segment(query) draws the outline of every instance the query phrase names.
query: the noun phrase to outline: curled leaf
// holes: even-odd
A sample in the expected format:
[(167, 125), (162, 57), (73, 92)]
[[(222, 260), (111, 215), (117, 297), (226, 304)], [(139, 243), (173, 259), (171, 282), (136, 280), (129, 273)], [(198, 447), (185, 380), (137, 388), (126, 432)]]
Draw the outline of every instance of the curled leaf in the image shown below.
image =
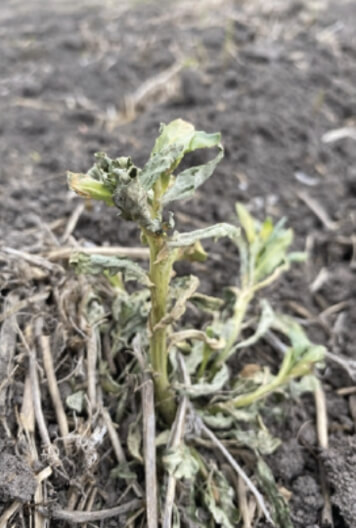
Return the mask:
[(145, 190), (150, 190), (161, 176), (169, 177), (181, 161), (186, 153), (199, 149), (206, 148), (210, 148), (219, 144), (221, 138), (219, 133), (209, 134), (202, 131), (196, 131), (192, 124), (181, 119), (177, 119), (166, 125), (161, 125), (161, 132), (156, 141), (150, 157), (139, 176), (141, 184)]
[(285, 528), (293, 528), (293, 524), (290, 517), (288, 505), (283, 497), (279, 492), (274, 478), (272, 472), (263, 459), (259, 457), (257, 465), (257, 474), (260, 485), (268, 499), (269, 502), (272, 508), (272, 517), (278, 527), (279, 526)]
[(229, 378), (229, 371), (227, 365), (223, 364), (217, 372), (211, 381), (205, 381), (187, 386), (177, 384), (177, 388), (180, 389), (191, 398), (196, 398), (201, 396), (205, 396), (211, 394), (215, 394), (220, 391), (221, 391), (225, 384)]
[(213, 173), (217, 165), (223, 157), (223, 149), (219, 144), (219, 154), (212, 160), (203, 165), (192, 167), (183, 171), (177, 175), (172, 185), (164, 195), (163, 199), (163, 203), (166, 204), (173, 201), (187, 199), (193, 196), (197, 188), (203, 184)]
[(142, 437), (140, 428), (137, 422), (132, 422), (129, 426), (128, 434), (127, 439), (127, 444), (128, 450), (132, 457), (140, 463), (143, 464), (143, 458), (140, 450), (142, 441)]
[(67, 172), (68, 186), (69, 184), (70, 189), (80, 196), (87, 199), (93, 199), (103, 201), (110, 206), (114, 206), (113, 195), (112, 191), (103, 183), (85, 174), (69, 172)]
[(179, 285), (176, 294), (176, 298), (175, 303), (173, 307), (168, 314), (165, 315), (154, 328), (153, 331), (155, 331), (168, 325), (179, 319), (184, 313), (186, 309), (186, 303), (189, 299), (195, 292), (199, 285), (199, 279), (191, 274), (189, 277), (185, 277), (179, 281), (180, 287)]
[(236, 227), (230, 224), (226, 223), (220, 223), (213, 226), (210, 226), (206, 228), (196, 230), (188, 233), (176, 234), (170, 240), (167, 245), (172, 248), (191, 246), (196, 242), (203, 239), (210, 238), (216, 238), (227, 237), (233, 239), (238, 238), (240, 234), (240, 230)]
[(188, 480), (193, 480), (200, 468), (199, 463), (196, 459), (190, 448), (186, 444), (182, 444), (177, 447), (170, 449), (167, 452), (163, 457), (162, 460), (169, 474), (175, 476), (175, 478), (180, 479), (184, 478)]
[(258, 325), (254, 334), (248, 338), (238, 343), (232, 350), (231, 354), (237, 350), (243, 348), (245, 348), (254, 344), (264, 335), (271, 326), (275, 318), (275, 315), (273, 310), (269, 303), (265, 300), (261, 300), (262, 307), (262, 311), (260, 319)]
[(90, 255), (82, 253), (78, 253), (71, 256), (70, 263), (75, 266), (77, 272), (85, 274), (96, 275), (106, 272), (113, 275), (120, 272), (124, 273), (125, 280), (129, 281), (131, 280), (135, 280), (147, 286), (151, 286), (151, 283), (146, 272), (136, 263), (128, 259), (123, 258), (99, 255)]

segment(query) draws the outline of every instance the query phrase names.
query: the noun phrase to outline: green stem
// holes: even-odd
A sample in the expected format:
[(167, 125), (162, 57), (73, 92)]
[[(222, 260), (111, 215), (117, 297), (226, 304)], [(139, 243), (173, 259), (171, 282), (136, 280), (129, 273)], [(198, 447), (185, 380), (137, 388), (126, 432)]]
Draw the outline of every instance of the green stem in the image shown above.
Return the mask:
[(226, 344), (223, 350), (218, 355), (214, 363), (213, 370), (214, 375), (218, 371), (220, 367), (229, 357), (234, 344), (235, 344), (240, 334), (243, 321), (245, 317), (249, 304), (254, 296), (254, 292), (253, 288), (246, 288), (248, 289), (242, 290), (235, 303), (233, 315), (228, 322), (228, 326), (226, 340)]
[(166, 314), (168, 297), (169, 285), (172, 271), (173, 261), (173, 255), (168, 255), (158, 260), (157, 258), (165, 243), (165, 239), (164, 235), (157, 235), (146, 232), (145, 234), (150, 248), (150, 265), (149, 276), (152, 283), (151, 290), (151, 309), (149, 321), (150, 330), (151, 334), (150, 339), (150, 359), (154, 375), (155, 391), (159, 412), (168, 423), (172, 423), (174, 419), (176, 410), (174, 395), (169, 383), (168, 374), (167, 331), (167, 326), (164, 324), (160, 326), (160, 322)]
[(239, 408), (247, 406), (261, 399), (274, 391), (288, 380), (290, 376), (290, 372), (292, 361), (292, 351), (289, 351), (285, 356), (280, 369), (278, 373), (273, 380), (269, 383), (260, 387), (254, 391), (245, 395), (238, 396), (228, 404), (236, 408)]
[(198, 377), (199, 379), (203, 377), (210, 358), (212, 354), (212, 349), (205, 343), (204, 342), (203, 349), (203, 357), (198, 372)]

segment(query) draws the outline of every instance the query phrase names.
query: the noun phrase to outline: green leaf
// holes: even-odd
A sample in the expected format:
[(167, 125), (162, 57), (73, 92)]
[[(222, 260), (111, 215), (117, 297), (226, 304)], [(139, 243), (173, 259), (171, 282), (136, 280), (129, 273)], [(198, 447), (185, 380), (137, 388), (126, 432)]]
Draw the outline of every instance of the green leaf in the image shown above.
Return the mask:
[(110, 477), (114, 479), (115, 478), (129, 480), (136, 480), (137, 476), (135, 472), (131, 470), (132, 463), (124, 462), (120, 462), (115, 468), (111, 470), (110, 475)]
[(199, 240), (207, 238), (216, 238), (227, 237), (233, 239), (238, 238), (240, 234), (240, 230), (234, 226), (226, 223), (220, 223), (213, 226), (210, 226), (206, 228), (200, 229), (187, 233), (177, 234), (179, 233), (174, 234), (170, 241), (169, 241), (167, 245), (172, 248), (184, 247), (192, 245)]
[(254, 334), (249, 338), (244, 340), (236, 345), (231, 352), (232, 355), (236, 350), (250, 346), (256, 343), (267, 331), (272, 325), (275, 318), (275, 315), (273, 310), (269, 303), (265, 300), (261, 300), (262, 309), (262, 313), (256, 330)]
[(242, 430), (237, 428), (233, 430), (233, 435), (237, 441), (240, 445), (245, 446), (262, 455), (267, 455), (271, 454), (281, 445), (281, 441), (277, 438), (272, 436), (267, 429), (251, 430)]
[(161, 132), (155, 143), (150, 158), (139, 176), (140, 182), (144, 189), (150, 190), (158, 179), (162, 176), (169, 176), (179, 164), (186, 153), (199, 149), (217, 146), (220, 142), (221, 137), (219, 133), (212, 134), (208, 134), (202, 131), (196, 131), (193, 125), (181, 119), (178, 119), (171, 122), (167, 125), (161, 125)]
[(70, 263), (75, 266), (77, 273), (96, 275), (107, 272), (113, 275), (117, 273), (122, 272), (126, 281), (135, 280), (147, 286), (151, 285), (150, 281), (146, 272), (136, 263), (128, 259), (123, 258), (99, 255), (89, 255), (82, 253), (78, 253), (71, 256)]
[(190, 123), (181, 119), (177, 119), (166, 125), (162, 124), (160, 131), (161, 132), (155, 143), (152, 153), (155, 154), (170, 146), (175, 145), (183, 149), (184, 153), (203, 148), (209, 148), (215, 146), (220, 142), (222, 136), (218, 133), (211, 134), (201, 131), (196, 131), (194, 126)]
[(195, 132), (194, 126), (190, 123), (181, 119), (177, 119), (167, 124), (161, 124), (160, 133), (159, 137), (156, 139), (154, 147), (151, 153), (155, 154), (161, 151), (165, 148), (173, 145), (182, 146), (184, 150), (188, 146)]
[(150, 308), (150, 291), (147, 289), (142, 289), (134, 292), (130, 295), (125, 292), (118, 293), (115, 298), (112, 305), (112, 312), (114, 320), (117, 323), (112, 330), (112, 334), (114, 342), (113, 347), (114, 350), (121, 345), (126, 347), (131, 340), (135, 335), (146, 331), (148, 315)]
[(150, 190), (161, 176), (170, 174), (182, 159), (184, 155), (184, 148), (181, 146), (172, 145), (163, 149), (159, 152), (151, 155), (148, 161), (143, 168), (139, 178), (142, 186), (146, 191)]
[(256, 222), (250, 214), (247, 209), (244, 205), (240, 203), (236, 203), (236, 210), (240, 223), (244, 230), (247, 240), (249, 244), (253, 244), (256, 238)]
[(182, 444), (176, 448), (169, 449), (165, 455), (162, 458), (164, 465), (169, 474), (175, 476), (175, 478), (180, 479), (194, 480), (195, 477), (199, 470), (199, 464), (195, 457), (188, 446), (184, 444)]
[(293, 263), (297, 263), (304, 262), (308, 259), (308, 254), (305, 252), (290, 252), (287, 257), (289, 262)]
[(195, 373), (203, 358), (204, 345), (204, 341), (194, 341), (193, 345), (192, 345), (190, 353), (188, 355), (184, 355), (184, 360), (187, 371), (189, 375), (193, 375)]
[(141, 454), (140, 450), (142, 439), (141, 431), (139, 426), (137, 422), (132, 422), (129, 426), (127, 440), (127, 447), (129, 452), (134, 459), (143, 464), (143, 458)]
[(278, 315), (273, 324), (275, 329), (285, 334), (289, 339), (291, 343), (293, 352), (293, 363), (292, 367), (296, 369), (298, 363), (300, 363), (299, 368), (310, 366), (314, 363), (323, 361), (325, 354), (325, 347), (312, 343), (303, 329), (300, 324), (296, 322), (293, 318), (283, 315)]
[(87, 199), (93, 199), (103, 201), (110, 206), (114, 206), (113, 193), (104, 183), (97, 180), (85, 174), (69, 172), (68, 170), (67, 174), (67, 178), (70, 189), (80, 196)]
[(233, 528), (238, 525), (239, 517), (237, 509), (234, 503), (235, 494), (233, 489), (229, 484), (222, 472), (214, 469), (212, 473), (212, 478), (209, 479), (208, 484), (203, 493), (203, 499), (216, 524), (224, 528)]
[(291, 396), (295, 399), (300, 398), (301, 395), (307, 392), (313, 392), (317, 389), (319, 381), (314, 374), (305, 375), (298, 380), (292, 380), (290, 384), (290, 390)]
[(181, 260), (186, 260), (190, 262), (204, 262), (207, 260), (208, 256), (203, 247), (200, 241), (197, 241), (194, 245), (182, 248), (177, 253), (176, 257), (176, 261)]
[(284, 229), (272, 234), (266, 242), (264, 248), (256, 258), (255, 281), (257, 282), (268, 276), (280, 265), (287, 261), (287, 251), (293, 239), (293, 231), (290, 229), (286, 230)]
[(220, 429), (218, 430), (228, 429), (230, 430), (234, 422), (234, 418), (232, 416), (226, 415), (220, 412), (212, 414), (205, 412), (200, 413), (200, 414), (205, 424), (210, 428), (215, 429), (213, 430)]
[(264, 243), (271, 235), (273, 231), (274, 227), (273, 223), (271, 219), (272, 218), (266, 218), (266, 219), (262, 224), (259, 234), (259, 236)]
[(166, 204), (173, 201), (187, 199), (194, 195), (196, 189), (204, 183), (213, 173), (217, 165), (223, 157), (223, 151), (221, 146), (219, 146), (220, 151), (216, 157), (212, 160), (203, 165), (192, 167), (183, 171), (176, 176), (173, 183), (163, 197), (163, 203)]
[(263, 460), (263, 459), (259, 457), (257, 465), (257, 473), (259, 482), (264, 491), (273, 510), (272, 513), (272, 517), (278, 527), (289, 528), (293, 528), (293, 524), (290, 517), (288, 504), (279, 492), (271, 470)]

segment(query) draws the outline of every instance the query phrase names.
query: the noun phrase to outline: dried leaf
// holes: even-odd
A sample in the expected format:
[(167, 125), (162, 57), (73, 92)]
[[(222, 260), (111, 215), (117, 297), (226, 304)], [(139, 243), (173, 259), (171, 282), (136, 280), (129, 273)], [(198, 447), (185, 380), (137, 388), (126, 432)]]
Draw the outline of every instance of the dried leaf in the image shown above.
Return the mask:
[(82, 389), (69, 395), (66, 399), (66, 403), (67, 407), (76, 412), (80, 414), (83, 410), (85, 405), (85, 393)]
[(164, 327), (180, 319), (180, 318), (184, 313), (186, 309), (186, 304), (190, 297), (194, 294), (197, 289), (199, 285), (199, 279), (191, 274), (190, 276), (179, 279), (180, 280), (175, 282), (174, 292), (176, 299), (175, 304), (168, 314), (163, 317), (153, 330)]
[(278, 438), (272, 436), (267, 429), (252, 430), (242, 430), (235, 428), (232, 433), (234, 437), (240, 445), (245, 446), (262, 455), (267, 455), (271, 454), (280, 446), (281, 442)]
[(168, 473), (175, 476), (175, 478), (180, 479), (194, 480), (195, 477), (199, 470), (199, 464), (192, 452), (190, 448), (186, 444), (182, 444), (176, 448), (167, 450), (169, 451), (163, 456), (162, 460)]
[(197, 292), (191, 297), (190, 301), (202, 311), (213, 314), (221, 309), (224, 303), (222, 299), (215, 297), (210, 296)]
[(140, 427), (137, 422), (130, 423), (128, 430), (127, 443), (127, 447), (129, 452), (134, 459), (143, 464), (143, 458), (140, 451), (142, 440), (142, 436)]

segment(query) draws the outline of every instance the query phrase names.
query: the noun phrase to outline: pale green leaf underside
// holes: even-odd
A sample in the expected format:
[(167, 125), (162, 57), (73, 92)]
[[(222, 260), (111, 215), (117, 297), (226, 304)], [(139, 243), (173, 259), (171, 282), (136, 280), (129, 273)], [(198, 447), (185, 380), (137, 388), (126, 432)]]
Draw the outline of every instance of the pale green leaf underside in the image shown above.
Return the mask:
[(240, 342), (232, 349), (231, 354), (239, 349), (244, 348), (250, 346), (254, 344), (264, 335), (274, 322), (275, 316), (273, 309), (270, 305), (266, 300), (261, 300), (262, 307), (262, 311), (261, 316), (254, 334), (248, 338)]
[(192, 245), (196, 242), (203, 239), (210, 238), (216, 238), (227, 237), (233, 239), (237, 239), (240, 234), (240, 230), (236, 227), (230, 224), (225, 223), (221, 223), (205, 228), (196, 230), (188, 233), (176, 234), (172, 237), (172, 239), (168, 242), (168, 246), (172, 248), (184, 247)]
[(211, 394), (215, 394), (222, 389), (225, 384), (229, 378), (229, 371), (226, 365), (227, 364), (223, 364), (219, 371), (215, 375), (211, 382), (203, 382), (195, 384), (188, 386), (183, 386), (183, 392), (192, 398), (196, 398), (201, 396), (205, 396)]
[(183, 171), (177, 175), (172, 186), (168, 189), (163, 198), (163, 203), (166, 204), (173, 201), (187, 199), (194, 195), (194, 193), (198, 187), (202, 185), (213, 173), (217, 165), (222, 159), (224, 154), (221, 146), (219, 146), (220, 151), (216, 157), (212, 160), (203, 165), (192, 167)]
[(189, 447), (184, 444), (182, 444), (176, 448), (170, 449), (163, 457), (163, 462), (169, 474), (173, 476), (178, 479), (184, 478), (190, 480), (194, 479), (195, 476), (199, 470), (199, 464), (195, 457), (193, 456)]

